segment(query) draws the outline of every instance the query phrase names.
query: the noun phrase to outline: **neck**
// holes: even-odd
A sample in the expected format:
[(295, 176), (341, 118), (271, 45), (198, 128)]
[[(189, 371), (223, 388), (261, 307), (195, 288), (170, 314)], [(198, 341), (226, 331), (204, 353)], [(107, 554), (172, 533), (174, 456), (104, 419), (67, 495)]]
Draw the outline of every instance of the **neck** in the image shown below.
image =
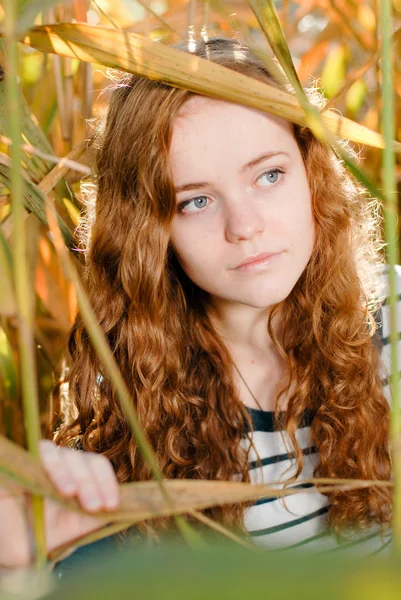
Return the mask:
[[(260, 353), (264, 353), (268, 356), (275, 354), (277, 351), (267, 331), (268, 308), (257, 308), (235, 303), (227, 302), (220, 299), (213, 299), (210, 304), (208, 313), (213, 326), (218, 334), (227, 345), (232, 348), (254, 350)], [(277, 325), (274, 330), (277, 331)]]

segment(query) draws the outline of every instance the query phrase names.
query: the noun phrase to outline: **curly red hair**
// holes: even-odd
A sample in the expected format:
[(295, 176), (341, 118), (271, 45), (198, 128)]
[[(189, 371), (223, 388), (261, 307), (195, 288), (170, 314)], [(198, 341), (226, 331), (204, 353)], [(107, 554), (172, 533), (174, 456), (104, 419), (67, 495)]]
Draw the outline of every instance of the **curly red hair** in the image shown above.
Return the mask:
[[(233, 381), (233, 366), (229, 352), (213, 328), (207, 314), (207, 296), (184, 275), (169, 246), (170, 229), (175, 210), (175, 194), (167, 161), (174, 117), (192, 93), (133, 75), (123, 74), (112, 96), (107, 118), (97, 139), (97, 170), (95, 216), (87, 231), (86, 289), (130, 392), (141, 424), (150, 441), (165, 477), (230, 480), (235, 476), (249, 482), (247, 454), (239, 443), (251, 426), (249, 414), (238, 397)], [(320, 453), (314, 476), (388, 480), (392, 476), (389, 443), (389, 408), (380, 378), (380, 349), (374, 338), (376, 328), (373, 315), (380, 305), (382, 283), (375, 274), (382, 261), (377, 201), (368, 199), (362, 187), (353, 179), (330, 148), (318, 141), (306, 127), (292, 126), (306, 166), (316, 224), (316, 241), (311, 259), (289, 296), (271, 309), (267, 324), (270, 336), (290, 368), (289, 386), (278, 394), (276, 416), (277, 420), (282, 395), (296, 381), (296, 390), (289, 399), (285, 425), (296, 452), (299, 475), (304, 459), (294, 434), (307, 407), (316, 412), (311, 427), (312, 441)], [(72, 421), (66, 420), (58, 433), (57, 442), (64, 444), (81, 433), (83, 449), (105, 454), (112, 462), (120, 482), (149, 480), (151, 474), (120, 408), (119, 403), (78, 314), (70, 338), (69, 396), (78, 413)], [(337, 533), (346, 524), (365, 526), (374, 521), (388, 524), (391, 514), (391, 491), (383, 486), (329, 493), (328, 522)], [(265, 67), (238, 41), (217, 39), (198, 43), (196, 54), (255, 78), (275, 85)], [(242, 528), (245, 503), (215, 507), (206, 513), (228, 526)], [(270, 321), (277, 313), (283, 325), (281, 341), (276, 338)], [(141, 523), (141, 529), (151, 532), (151, 523)], [(317, 93), (309, 92), (315, 102), (322, 102)]]

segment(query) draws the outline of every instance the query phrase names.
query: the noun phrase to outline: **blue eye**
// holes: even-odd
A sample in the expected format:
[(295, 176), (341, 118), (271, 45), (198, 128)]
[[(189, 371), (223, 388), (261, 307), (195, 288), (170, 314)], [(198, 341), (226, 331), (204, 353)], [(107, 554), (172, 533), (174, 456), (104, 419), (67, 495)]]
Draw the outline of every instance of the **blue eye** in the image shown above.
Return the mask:
[(199, 196), (201, 197), (194, 198), (190, 200), (187, 200), (179, 204), (177, 208), (179, 212), (183, 212), (185, 208), (185, 212), (199, 212), (195, 209), (203, 209), (207, 204), (208, 198), (205, 196)]
[(198, 208), (202, 208), (206, 205), (207, 201), (207, 198), (205, 197), (198, 197), (200, 198), (195, 198), (193, 201), (194, 205)]
[(276, 183), (279, 178), (279, 174), (281, 174), (284, 172), (280, 169), (273, 169), (271, 170), (266, 172), (262, 174), (260, 178), (257, 180), (260, 181), (264, 176), (269, 184), (272, 184)]

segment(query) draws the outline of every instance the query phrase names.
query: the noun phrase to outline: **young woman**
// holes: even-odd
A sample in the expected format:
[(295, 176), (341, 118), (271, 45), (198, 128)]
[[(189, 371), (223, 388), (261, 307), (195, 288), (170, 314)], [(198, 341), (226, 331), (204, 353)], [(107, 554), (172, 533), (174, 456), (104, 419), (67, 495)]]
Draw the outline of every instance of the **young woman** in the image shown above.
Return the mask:
[[(391, 517), (391, 490), (382, 486), (324, 494), (301, 480), (311, 476), (390, 480), (389, 393), (386, 387), (388, 316), (384, 302), (386, 285), (379, 230), (378, 206), (351, 177), (331, 149), (315, 139), (310, 130), (250, 108), (197, 95), (136, 76), (123, 75), (115, 88), (105, 124), (98, 136), (95, 216), (88, 229), (86, 285), (94, 308), (128, 386), (142, 426), (150, 440), (165, 477), (269, 482), (298, 476), (300, 492), (289, 497), (213, 508), (204, 512), (225, 525), (250, 533), (255, 542), (265, 547), (334, 547), (338, 542), (333, 534), (350, 525), (369, 532), (358, 538), (358, 546), (372, 551), (372, 539), (380, 549), (384, 541), (372, 531), (372, 526), (387, 527)], [(55, 443), (42, 442), (43, 462), (54, 483), (65, 496), (76, 496), (89, 512), (118, 506), (117, 482), (142, 481), (152, 477), (78, 315), (70, 339), (69, 398), (76, 413), (61, 424)], [(9, 566), (28, 563), (30, 557), (24, 520), (17, 499), (2, 492), (0, 562)], [(235, 40), (214, 39), (198, 43), (196, 54), (262, 81), (273, 83), (264, 66)], [(50, 549), (94, 527), (93, 517), (77, 515), (46, 502), (48, 544)], [(138, 529), (146, 535), (162, 530), (169, 520), (141, 524)], [(66, 447), (78, 441), (83, 453)], [(383, 328), (378, 336), (374, 316)]]

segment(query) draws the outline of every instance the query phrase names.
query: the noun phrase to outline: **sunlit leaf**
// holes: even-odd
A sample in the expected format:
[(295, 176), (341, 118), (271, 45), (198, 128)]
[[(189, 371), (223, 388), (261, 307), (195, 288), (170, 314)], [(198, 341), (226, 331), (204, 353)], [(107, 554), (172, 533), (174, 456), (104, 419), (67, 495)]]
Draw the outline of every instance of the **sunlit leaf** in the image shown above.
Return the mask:
[[(121, 499), (120, 508), (111, 515), (107, 513), (108, 521), (136, 521), (171, 514), (176, 511), (184, 512), (190, 508), (200, 509), (226, 503), (234, 503), (266, 497), (282, 497), (296, 493), (314, 493), (313, 488), (290, 488), (282, 489), (282, 483), (274, 482), (263, 484), (256, 484), (228, 481), (192, 480), (173, 479), (163, 481), (174, 503), (174, 511), (169, 507), (157, 481), (144, 481), (120, 485)], [(27, 491), (48, 496), (80, 512), (84, 512), (76, 499), (67, 499), (60, 496), (51, 483), (39, 461), (25, 450), (0, 435), (0, 485), (5, 485), (9, 482), (20, 485)], [(306, 481), (316, 481), (328, 484), (327, 489), (337, 486), (341, 489), (352, 487), (366, 487), (375, 484), (392, 486), (391, 482), (379, 481), (336, 479), (326, 478)], [(99, 519), (103, 520), (105, 515), (99, 512)]]
[(326, 57), (321, 77), (321, 81), (324, 92), (327, 98), (333, 97), (340, 89), (345, 79), (347, 70), (347, 65), (349, 53), (345, 45), (341, 44), (331, 48)]
[(42, 71), (43, 56), (39, 53), (35, 52), (31, 52), (23, 55), (22, 60), (22, 66), (21, 73), (23, 82), (31, 85), (36, 83), (39, 79), (41, 75)]
[(329, 40), (322, 40), (317, 43), (305, 53), (302, 56), (298, 70), (301, 81), (306, 81), (310, 78), (311, 74), (316, 72), (322, 60), (326, 53), (327, 48), (329, 45)]
[(359, 111), (363, 105), (367, 95), (367, 89), (366, 82), (362, 79), (358, 79), (349, 89), (346, 94), (345, 98), (346, 108), (352, 115), (356, 115)]
[[(195, 92), (253, 107), (300, 124), (305, 124), (305, 115), (296, 97), (290, 93), (245, 76), (222, 66), (167, 46), (153, 42), (139, 35), (91, 25), (65, 23), (31, 28), (23, 42), (43, 51), (78, 58), (86, 62), (93, 62), (135, 73)], [(336, 111), (328, 110), (323, 113), (322, 118), (328, 128), (337, 135), (354, 141), (381, 148), (385, 145), (381, 135), (339, 115)], [(401, 152), (401, 144), (394, 141), (394, 147)]]

